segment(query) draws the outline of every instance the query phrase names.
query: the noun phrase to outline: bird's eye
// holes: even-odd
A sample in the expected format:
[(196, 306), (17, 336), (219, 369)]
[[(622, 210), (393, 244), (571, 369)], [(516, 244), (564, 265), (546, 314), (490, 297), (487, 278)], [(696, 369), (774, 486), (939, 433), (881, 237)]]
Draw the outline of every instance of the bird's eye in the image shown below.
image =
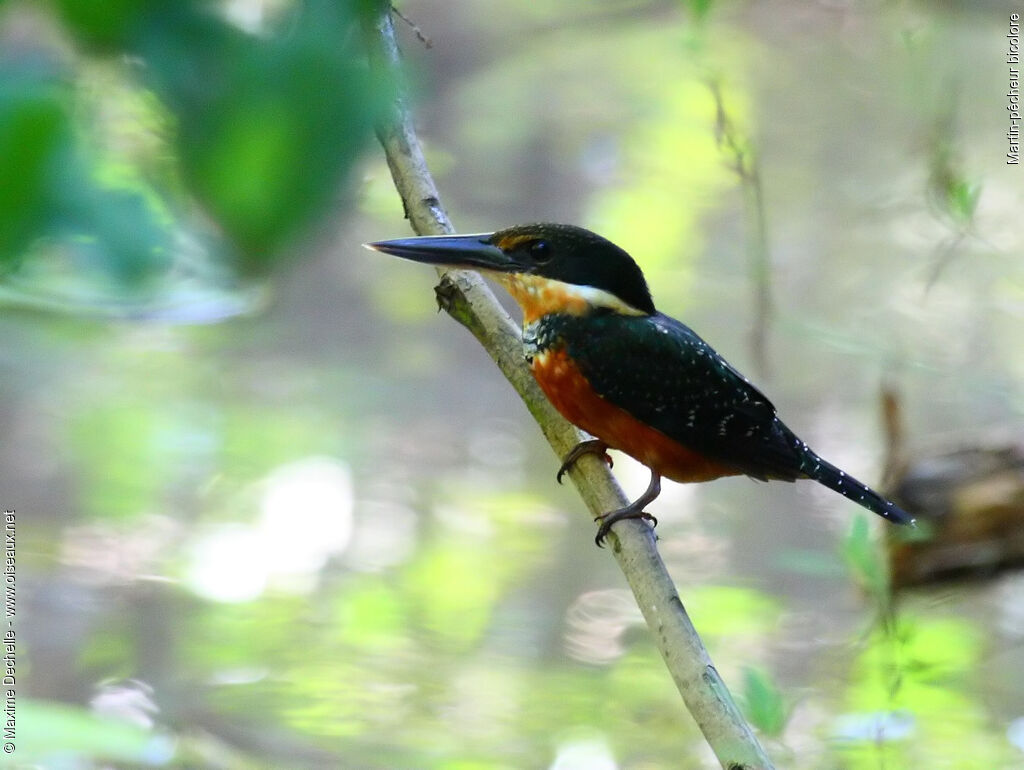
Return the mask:
[(531, 243), (528, 248), (528, 253), (533, 263), (542, 264), (549, 261), (553, 257), (551, 245), (546, 240), (536, 240)]

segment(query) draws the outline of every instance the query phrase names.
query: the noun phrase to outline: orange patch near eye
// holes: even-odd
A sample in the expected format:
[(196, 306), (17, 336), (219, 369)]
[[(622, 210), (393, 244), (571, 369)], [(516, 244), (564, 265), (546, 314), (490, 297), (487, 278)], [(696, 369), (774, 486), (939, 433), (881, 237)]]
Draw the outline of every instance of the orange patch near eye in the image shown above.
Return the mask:
[(513, 251), (522, 244), (536, 240), (536, 235), (520, 234), (512, 234), (504, 236), (493, 245), (506, 252)]

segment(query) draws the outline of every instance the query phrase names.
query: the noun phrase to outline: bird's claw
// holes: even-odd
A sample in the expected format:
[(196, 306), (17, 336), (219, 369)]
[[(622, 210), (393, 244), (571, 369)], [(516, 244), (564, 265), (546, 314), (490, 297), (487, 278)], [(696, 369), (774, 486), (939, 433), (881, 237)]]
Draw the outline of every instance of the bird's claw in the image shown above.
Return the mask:
[(609, 468), (613, 466), (613, 458), (607, 453), (608, 445), (604, 442), (598, 439), (591, 439), (580, 442), (567, 454), (556, 475), (557, 482), (561, 485), (563, 475), (570, 470), (580, 457), (586, 454), (594, 454), (602, 456)]
[(594, 520), (602, 522), (595, 538), (595, 542), (598, 547), (603, 548), (605, 539), (610, 532), (613, 525), (619, 521), (631, 518), (641, 519), (650, 522), (652, 529), (658, 526), (658, 519), (653, 515), (641, 510), (637, 512), (626, 510), (615, 511), (596, 516)]

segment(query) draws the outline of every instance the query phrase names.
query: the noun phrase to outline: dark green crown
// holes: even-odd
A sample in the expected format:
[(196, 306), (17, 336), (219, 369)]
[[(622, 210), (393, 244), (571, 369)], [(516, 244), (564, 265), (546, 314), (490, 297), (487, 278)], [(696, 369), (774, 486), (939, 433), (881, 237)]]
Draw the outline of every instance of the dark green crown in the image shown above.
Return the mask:
[(513, 226), (494, 233), (487, 241), (502, 250), (522, 272), (538, 275), (571, 284), (592, 287), (606, 291), (639, 310), (653, 315), (655, 307), (642, 272), (631, 256), (624, 250), (608, 240), (586, 229), (570, 225), (546, 223)]

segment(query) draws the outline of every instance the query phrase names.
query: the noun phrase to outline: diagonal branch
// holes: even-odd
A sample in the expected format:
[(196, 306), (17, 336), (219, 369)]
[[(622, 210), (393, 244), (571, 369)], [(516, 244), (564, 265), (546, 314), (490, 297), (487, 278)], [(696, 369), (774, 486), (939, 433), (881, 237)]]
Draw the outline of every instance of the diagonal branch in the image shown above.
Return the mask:
[[(731, 770), (770, 770), (773, 766), (733, 701), (688, 616), (656, 548), (654, 533), (646, 524), (636, 520), (617, 522), (608, 541), (685, 703), (724, 768)], [(558, 457), (563, 458), (584, 436), (557, 413), (539, 389), (524, 362), (520, 332), (480, 277), (468, 271), (439, 271), (442, 280), (437, 289), (439, 304), (472, 332), (522, 398)], [(396, 84), (398, 94), (390, 114), (379, 124), (377, 133), (412, 229), (419, 235), (446, 234), (454, 230), (440, 201), (414, 129), (402, 85), (400, 55), (387, 5), (379, 16), (365, 19), (365, 29), (371, 65), (379, 76)], [(590, 511), (596, 515), (620, 507), (629, 502), (600, 458), (587, 454), (568, 472)]]

